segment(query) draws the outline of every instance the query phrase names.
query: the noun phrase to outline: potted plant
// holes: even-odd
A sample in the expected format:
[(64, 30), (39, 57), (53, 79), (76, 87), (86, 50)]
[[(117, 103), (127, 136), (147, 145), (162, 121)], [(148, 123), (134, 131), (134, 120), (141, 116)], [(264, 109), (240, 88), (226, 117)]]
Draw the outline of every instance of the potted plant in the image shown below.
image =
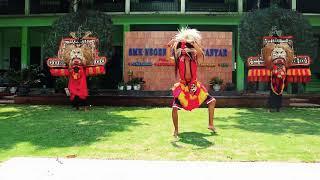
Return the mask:
[(141, 77), (135, 77), (137, 78), (133, 78), (131, 81), (132, 85), (134, 90), (141, 90), (142, 85), (146, 82), (142, 80), (144, 79)]
[(11, 70), (13, 69), (8, 70), (5, 74), (5, 76), (8, 82), (9, 88), (10, 86), (9, 90), (11, 94), (26, 95), (30, 92), (30, 87), (36, 87), (38, 88), (42, 86), (42, 84), (46, 78), (45, 77), (44, 73), (42, 73), (42, 71), (39, 66), (33, 65), (30, 66), (21, 70)]
[(7, 86), (9, 81), (7, 76), (6, 73), (7, 72), (3, 73), (0, 73), (0, 93), (2, 93), (6, 91), (7, 90)]
[(139, 83), (140, 81), (140, 79), (138, 78), (134, 78), (130, 81), (133, 88), (133, 90), (140, 90), (141, 87)]
[(213, 91), (220, 91), (221, 87), (222, 83), (223, 85), (223, 80), (222, 79), (218, 77), (215, 77), (211, 79), (209, 83), (211, 86), (212, 84), (212, 88), (215, 90)]
[(138, 80), (138, 84), (139, 90), (142, 90), (144, 88), (145, 80), (144, 82), (143, 77), (139, 77)]
[(132, 88), (132, 84), (133, 86), (132, 80), (131, 80), (127, 82), (126, 85), (126, 90), (131, 90)]
[(133, 90), (139, 90), (138, 85), (138, 79), (137, 78), (133, 78), (131, 81), (131, 83)]
[(118, 90), (122, 90), (120, 91), (124, 90), (125, 84), (125, 82), (121, 81), (118, 85)]
[(9, 91), (11, 94), (15, 94), (18, 87), (19, 83), (21, 80), (21, 73), (20, 71), (16, 71), (12, 69), (9, 69), (5, 74), (5, 76), (8, 80), (9, 87)]

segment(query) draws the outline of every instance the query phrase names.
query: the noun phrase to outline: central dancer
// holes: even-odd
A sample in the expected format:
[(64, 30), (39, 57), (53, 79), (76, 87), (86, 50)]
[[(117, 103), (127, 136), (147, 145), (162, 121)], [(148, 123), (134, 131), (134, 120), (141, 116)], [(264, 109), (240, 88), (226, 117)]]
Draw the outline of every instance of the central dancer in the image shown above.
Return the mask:
[[(208, 110), (209, 114), (208, 121), (208, 129), (215, 133), (216, 131), (213, 120), (214, 118), (214, 110), (216, 101), (213, 97), (209, 95), (206, 89), (197, 79), (197, 74), (198, 58), (201, 57), (204, 61), (204, 53), (202, 48), (200, 44), (201, 36), (199, 31), (195, 29), (183, 28), (174, 36), (174, 38), (168, 43), (168, 47), (172, 49), (173, 51), (175, 63), (175, 71), (176, 75), (179, 71), (180, 81), (173, 86), (172, 90), (174, 98), (172, 106), (172, 117), (174, 128), (174, 137), (178, 137), (179, 132), (178, 125), (178, 110), (182, 108), (189, 111), (199, 107), (204, 101), (208, 106)], [(166, 52), (170, 55), (170, 49)]]

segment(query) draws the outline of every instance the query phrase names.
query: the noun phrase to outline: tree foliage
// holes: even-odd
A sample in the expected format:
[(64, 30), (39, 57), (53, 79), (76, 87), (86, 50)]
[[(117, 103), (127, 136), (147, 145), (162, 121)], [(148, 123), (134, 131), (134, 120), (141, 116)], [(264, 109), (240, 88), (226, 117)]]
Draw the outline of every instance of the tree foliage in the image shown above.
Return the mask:
[(99, 51), (101, 56), (111, 57), (111, 40), (112, 42), (111, 36), (112, 24), (111, 19), (109, 16), (98, 11), (88, 10), (80, 10), (74, 13), (70, 13), (61, 17), (54, 22), (50, 30), (47, 41), (44, 45), (44, 56), (47, 60), (48, 57), (53, 57), (57, 56), (57, 54), (61, 39), (70, 36), (69, 33), (74, 32), (82, 31), (83, 32), (87, 31), (91, 31), (93, 36), (97, 37), (99, 40)]
[(302, 14), (295, 11), (280, 8), (275, 5), (265, 9), (259, 9), (249, 13), (244, 16), (240, 24), (240, 54), (243, 59), (246, 59), (250, 56), (256, 56), (260, 51), (262, 47), (262, 37), (268, 35), (273, 26), (275, 26), (280, 30), (282, 30), (282, 35), (286, 36), (291, 34), (294, 38), (294, 46), (295, 54), (302, 55), (308, 55), (315, 58), (315, 49), (317, 46), (317, 42), (314, 37), (312, 27)]

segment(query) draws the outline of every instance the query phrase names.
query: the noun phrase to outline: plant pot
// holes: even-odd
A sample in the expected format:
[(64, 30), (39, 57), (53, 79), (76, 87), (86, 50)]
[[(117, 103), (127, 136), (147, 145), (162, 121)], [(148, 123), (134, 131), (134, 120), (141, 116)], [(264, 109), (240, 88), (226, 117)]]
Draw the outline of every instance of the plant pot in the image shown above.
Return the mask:
[(17, 90), (17, 87), (10, 87), (9, 91), (10, 91), (11, 94), (15, 94)]
[(140, 90), (141, 87), (140, 84), (135, 85), (133, 86), (134, 90)]
[(124, 91), (122, 90), (124, 90), (124, 86), (118, 86), (118, 90)]
[(220, 91), (221, 87), (219, 84), (214, 84), (213, 87), (214, 91)]
[(131, 85), (127, 85), (126, 88), (126, 90), (131, 90), (132, 88), (132, 86)]

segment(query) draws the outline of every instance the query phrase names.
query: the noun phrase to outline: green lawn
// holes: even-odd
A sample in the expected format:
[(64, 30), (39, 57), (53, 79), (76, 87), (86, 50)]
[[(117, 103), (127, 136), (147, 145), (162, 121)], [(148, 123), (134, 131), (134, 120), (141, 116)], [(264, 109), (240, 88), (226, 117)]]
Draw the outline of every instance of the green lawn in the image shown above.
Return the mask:
[(0, 162), (16, 156), (63, 157), (74, 155), (81, 158), (122, 159), (167, 160), (203, 160), (226, 161), (287, 161), (320, 162), (320, 109), (286, 109), (279, 113), (268, 113), (265, 109), (227, 108), (217, 108), (215, 120), (219, 135), (212, 135), (207, 129), (207, 109), (197, 109), (192, 112), (180, 111), (180, 139), (176, 140), (172, 137), (171, 108), (143, 108), (136, 107), (132, 108), (116, 107), (94, 107), (88, 112), (81, 112), (73, 110), (68, 106), (34, 106), (0, 105)]

